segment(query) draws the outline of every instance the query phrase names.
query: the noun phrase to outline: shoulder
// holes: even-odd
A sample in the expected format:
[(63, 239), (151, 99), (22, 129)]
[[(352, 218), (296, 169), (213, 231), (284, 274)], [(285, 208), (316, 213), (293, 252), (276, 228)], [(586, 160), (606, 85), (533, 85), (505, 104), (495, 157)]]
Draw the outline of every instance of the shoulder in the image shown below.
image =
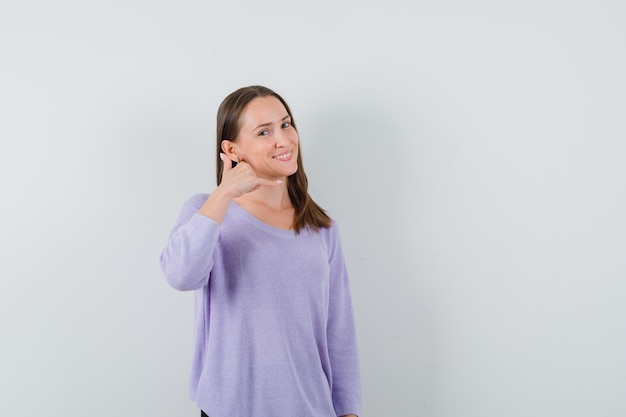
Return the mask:
[(340, 230), (339, 225), (335, 218), (329, 215), (331, 222), (329, 227), (320, 228), (317, 233), (319, 233), (322, 237), (327, 243), (330, 248), (332, 248), (337, 245), (340, 241)]
[(181, 224), (187, 221), (195, 215), (199, 210), (207, 199), (209, 194), (194, 194), (185, 201), (182, 206), (180, 212), (178, 220)]
[(185, 202), (183, 206), (186, 209), (192, 209), (196, 210), (200, 209), (209, 196), (209, 194), (199, 193), (197, 193), (188, 198)]
[(333, 215), (327, 212), (326, 214), (327, 214), (330, 219), (330, 226), (326, 228), (321, 229), (321, 230), (325, 230), (329, 233), (333, 235), (338, 235), (340, 230), (338, 221), (336, 219)]

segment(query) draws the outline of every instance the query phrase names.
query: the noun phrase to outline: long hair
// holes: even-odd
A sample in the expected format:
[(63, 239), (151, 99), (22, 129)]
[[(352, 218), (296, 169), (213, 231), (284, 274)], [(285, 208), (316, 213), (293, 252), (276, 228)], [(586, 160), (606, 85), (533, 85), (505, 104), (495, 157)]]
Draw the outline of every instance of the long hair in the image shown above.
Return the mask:
[[(298, 131), (290, 108), (282, 97), (267, 87), (259, 86), (250, 86), (241, 88), (228, 95), (220, 104), (217, 115), (216, 134), (216, 170), (217, 186), (222, 182), (223, 162), (220, 157), (222, 141), (227, 140), (234, 141), (241, 129), (240, 119), (247, 105), (255, 98), (272, 96), (278, 99), (284, 106), (291, 119), (291, 126)], [(289, 198), (295, 210), (295, 215), (293, 227), (297, 234), (305, 227), (317, 232), (321, 228), (328, 228), (331, 224), (331, 219), (319, 205), (313, 201), (308, 192), (308, 182), (303, 165), (301, 147), (297, 155), (297, 171), (288, 177), (287, 186)]]

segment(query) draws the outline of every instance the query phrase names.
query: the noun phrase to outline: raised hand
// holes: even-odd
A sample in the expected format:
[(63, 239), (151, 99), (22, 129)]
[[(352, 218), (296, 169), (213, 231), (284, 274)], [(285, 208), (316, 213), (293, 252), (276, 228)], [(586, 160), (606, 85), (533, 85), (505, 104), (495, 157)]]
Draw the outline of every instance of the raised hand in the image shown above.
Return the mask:
[(258, 189), (263, 186), (267, 186), (274, 187), (279, 185), (283, 182), (279, 180), (270, 180), (258, 177), (251, 166), (242, 160), (233, 168), (231, 159), (226, 155), (221, 152), (220, 156), (223, 162), (223, 167), (222, 180), (217, 189), (213, 191), (198, 212), (203, 215), (221, 223), (228, 209), (229, 205), (233, 199)]
[(219, 153), (223, 163), (222, 181), (219, 187), (234, 199), (244, 194), (254, 191), (263, 186), (277, 186), (283, 182), (279, 180), (270, 180), (258, 177), (253, 169), (249, 164), (242, 160), (238, 161), (237, 165), (233, 169), (231, 160), (225, 153)]

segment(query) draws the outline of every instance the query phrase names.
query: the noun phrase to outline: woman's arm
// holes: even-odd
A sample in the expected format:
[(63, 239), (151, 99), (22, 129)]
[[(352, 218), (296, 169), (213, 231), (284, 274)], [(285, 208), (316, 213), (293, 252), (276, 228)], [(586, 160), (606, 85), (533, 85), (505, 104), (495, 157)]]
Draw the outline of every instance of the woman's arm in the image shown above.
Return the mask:
[(161, 254), (160, 263), (163, 272), (169, 284), (174, 288), (182, 291), (199, 289), (207, 284), (213, 264), (213, 254), (219, 234), (219, 224), (213, 220), (198, 213), (199, 209), (207, 199), (207, 195), (199, 194), (190, 198), (183, 206), (165, 247)]
[(332, 395), (335, 408), (340, 416), (354, 416), (360, 411), (361, 403), (360, 375), (355, 323), (351, 299), (348, 274), (343, 255), (337, 226), (334, 222), (329, 231), (330, 235), (330, 257), (329, 261), (330, 271), (329, 306), (327, 332), (330, 364), (332, 379)]
[(183, 208), (169, 238), (166, 246), (161, 255), (161, 267), (170, 285), (179, 290), (193, 290), (201, 288), (207, 284), (213, 264), (213, 253), (219, 235), (220, 225), (226, 215), (230, 204), (234, 198), (255, 190), (262, 186), (278, 186), (282, 181), (273, 181), (257, 177), (253, 169), (245, 161), (240, 161), (236, 167), (232, 169), (232, 161), (226, 155), (220, 154), (224, 164), (222, 182), (209, 196), (200, 194), (189, 199)]

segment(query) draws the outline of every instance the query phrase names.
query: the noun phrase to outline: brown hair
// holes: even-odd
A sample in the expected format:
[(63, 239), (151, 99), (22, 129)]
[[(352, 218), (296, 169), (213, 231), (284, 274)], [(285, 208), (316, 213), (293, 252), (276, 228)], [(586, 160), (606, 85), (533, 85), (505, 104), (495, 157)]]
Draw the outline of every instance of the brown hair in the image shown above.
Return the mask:
[[(261, 86), (250, 86), (241, 88), (228, 95), (222, 102), (218, 109), (216, 129), (216, 175), (218, 187), (222, 180), (223, 162), (220, 157), (222, 140), (235, 140), (240, 130), (240, 118), (246, 107), (254, 98), (272, 96), (278, 99), (284, 106), (291, 119), (291, 125), (297, 130), (293, 116), (289, 107), (283, 98), (269, 88)], [(294, 228), (297, 234), (304, 228), (308, 228), (314, 231), (331, 226), (331, 219), (319, 205), (315, 203), (308, 193), (308, 182), (302, 162), (301, 150), (300, 148), (297, 157), (298, 170), (288, 177), (287, 187), (289, 197), (295, 209)]]

